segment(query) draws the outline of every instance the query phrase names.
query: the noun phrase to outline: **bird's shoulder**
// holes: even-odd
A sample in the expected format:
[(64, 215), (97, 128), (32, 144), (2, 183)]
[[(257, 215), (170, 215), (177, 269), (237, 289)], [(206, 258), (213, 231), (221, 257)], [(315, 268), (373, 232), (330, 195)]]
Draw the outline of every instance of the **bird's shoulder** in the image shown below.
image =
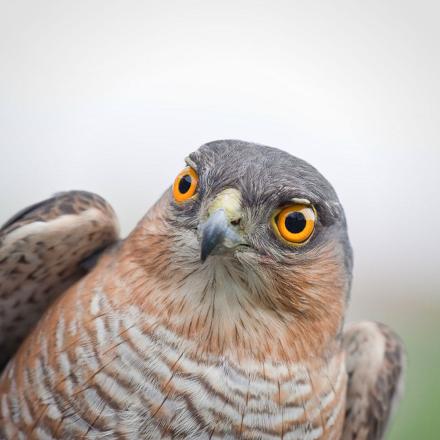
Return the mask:
[(397, 334), (386, 325), (374, 322), (365, 321), (348, 325), (343, 336), (343, 345), (346, 356), (346, 366), (348, 377), (346, 412), (343, 440), (358, 439), (366, 439), (377, 440), (383, 438), (390, 420), (403, 393), (403, 377), (406, 357), (403, 343)]
[(7, 361), (53, 300), (87, 273), (100, 253), (118, 240), (119, 228), (115, 213), (109, 204), (101, 197), (95, 194), (83, 191), (68, 191), (34, 204), (18, 212), (5, 223), (0, 230), (0, 315), (1, 319), (0, 332), (0, 369)]

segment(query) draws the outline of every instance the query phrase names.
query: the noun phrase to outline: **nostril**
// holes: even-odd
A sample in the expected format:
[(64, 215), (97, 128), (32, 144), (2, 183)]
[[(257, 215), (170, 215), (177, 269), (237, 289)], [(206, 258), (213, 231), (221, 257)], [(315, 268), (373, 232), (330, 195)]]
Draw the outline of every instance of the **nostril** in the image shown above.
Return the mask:
[(241, 218), (237, 218), (239, 219), (232, 220), (230, 221), (231, 225), (234, 225), (235, 226), (240, 224), (241, 220)]

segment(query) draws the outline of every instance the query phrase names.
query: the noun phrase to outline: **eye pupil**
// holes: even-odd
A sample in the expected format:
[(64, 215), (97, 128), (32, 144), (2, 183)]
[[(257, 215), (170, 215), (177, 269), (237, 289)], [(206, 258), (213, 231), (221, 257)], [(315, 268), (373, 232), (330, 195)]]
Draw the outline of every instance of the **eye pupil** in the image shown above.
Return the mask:
[(306, 225), (306, 219), (303, 213), (301, 212), (291, 212), (285, 219), (285, 226), (287, 230), (291, 233), (299, 233), (303, 231), (305, 229)]
[(198, 183), (198, 176), (195, 170), (188, 166), (178, 174), (174, 181), (172, 191), (174, 198), (177, 203), (181, 203), (186, 201), (196, 194)]
[(275, 211), (274, 215), (272, 218), (272, 225), (279, 238), (283, 239), (293, 245), (299, 245), (305, 243), (311, 236), (315, 228), (316, 218), (316, 212), (313, 206), (301, 204), (294, 204), (287, 206), (279, 211)]
[(192, 177), (188, 174), (187, 174), (183, 176), (182, 176), (179, 182), (178, 187), (180, 193), (185, 194), (188, 192), (191, 186), (192, 181)]

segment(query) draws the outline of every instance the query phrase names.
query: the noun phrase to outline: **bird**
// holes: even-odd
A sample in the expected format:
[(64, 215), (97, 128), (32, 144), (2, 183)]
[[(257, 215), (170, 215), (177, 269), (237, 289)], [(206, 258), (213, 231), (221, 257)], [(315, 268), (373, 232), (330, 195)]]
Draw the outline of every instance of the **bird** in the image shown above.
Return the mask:
[(385, 324), (369, 321), (345, 324), (351, 289), (353, 257), (343, 208), (331, 184), (310, 164), (279, 149), (238, 140), (220, 140), (206, 143), (185, 158), (184, 168), (126, 238), (121, 240), (117, 218), (111, 206), (99, 196), (85, 191), (64, 192), (24, 209), (4, 224), (0, 231), (0, 439), (293, 439), (378, 440), (384, 437), (404, 391), (405, 349), (399, 336)]

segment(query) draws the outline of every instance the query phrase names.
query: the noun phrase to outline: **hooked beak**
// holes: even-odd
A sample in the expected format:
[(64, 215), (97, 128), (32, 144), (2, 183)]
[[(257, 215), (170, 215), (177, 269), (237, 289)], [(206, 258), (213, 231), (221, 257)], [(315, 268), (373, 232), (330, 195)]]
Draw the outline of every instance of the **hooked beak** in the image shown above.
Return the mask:
[(201, 261), (204, 262), (209, 255), (215, 250), (221, 249), (224, 250), (232, 249), (242, 244), (245, 244), (245, 241), (239, 232), (239, 221), (241, 217), (241, 212), (239, 204), (239, 194), (237, 190), (229, 189), (220, 194), (213, 203), (208, 211), (209, 218), (200, 225), (201, 239)]

